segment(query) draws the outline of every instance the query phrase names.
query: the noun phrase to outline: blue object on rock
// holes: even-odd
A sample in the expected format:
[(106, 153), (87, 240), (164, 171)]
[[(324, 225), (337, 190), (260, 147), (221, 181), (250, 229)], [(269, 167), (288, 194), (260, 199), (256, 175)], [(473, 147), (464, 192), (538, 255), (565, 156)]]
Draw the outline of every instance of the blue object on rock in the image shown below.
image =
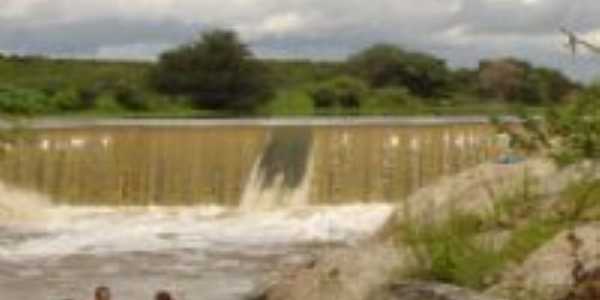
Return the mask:
[(515, 154), (505, 154), (507, 155), (502, 155), (497, 161), (497, 163), (502, 164), (510, 165), (515, 164), (517, 164), (525, 161), (525, 158), (521, 156), (519, 156)]

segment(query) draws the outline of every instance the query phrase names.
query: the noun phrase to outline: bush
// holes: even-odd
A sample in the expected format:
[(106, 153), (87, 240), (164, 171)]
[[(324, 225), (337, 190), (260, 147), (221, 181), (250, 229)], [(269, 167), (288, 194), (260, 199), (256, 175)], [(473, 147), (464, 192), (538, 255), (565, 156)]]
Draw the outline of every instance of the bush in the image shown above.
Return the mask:
[(130, 110), (139, 111), (148, 110), (150, 105), (149, 104), (144, 97), (144, 96), (139, 90), (134, 87), (124, 84), (120, 84), (115, 87), (114, 94), (115, 100), (124, 108)]
[(253, 110), (272, 97), (272, 91), (265, 67), (261, 62), (255, 59), (246, 45), (241, 42), (235, 32), (223, 30), (215, 30), (203, 34), (201, 39), (162, 54), (153, 75), (153, 81), (158, 90), (165, 93), (190, 96), (198, 107), (216, 109)]
[(65, 88), (63, 83), (59, 81), (53, 80), (49, 80), (51, 81), (46, 82), (41, 89), (44, 94), (49, 97), (53, 97), (60, 92)]
[(403, 231), (403, 240), (412, 250), (417, 260), (417, 264), (412, 275), (418, 278), (445, 282), (478, 289), (482, 289), (488, 284), (487, 280), (502, 271), (505, 262), (500, 251), (478, 239), (482, 231), (483, 222), (478, 216), (461, 213), (453, 213), (448, 220), (439, 224), (427, 224), (419, 225), (409, 224)]
[(375, 98), (377, 98), (380, 103), (390, 105), (412, 108), (421, 106), (421, 100), (412, 95), (407, 89), (403, 88), (385, 88), (376, 91)]
[(84, 108), (84, 104), (77, 90), (73, 88), (68, 88), (58, 92), (51, 98), (51, 102), (54, 107), (59, 110), (63, 111), (68, 111), (79, 110)]
[(600, 158), (600, 105), (598, 101), (600, 97), (600, 85), (593, 85), (573, 97), (568, 105), (561, 107), (552, 107), (546, 110), (545, 118), (531, 117), (525, 111), (517, 112), (524, 121), (522, 131), (517, 131), (502, 125), (500, 129), (509, 132), (518, 147), (531, 152), (541, 152), (553, 158), (559, 166), (565, 166), (586, 159), (596, 160)]
[(374, 91), (372, 96), (365, 101), (361, 107), (361, 113), (380, 115), (388, 115), (420, 112), (423, 107), (421, 99), (414, 96), (405, 88), (385, 88)]
[(450, 73), (446, 65), (445, 61), (424, 53), (410, 52), (394, 45), (386, 44), (379, 44), (371, 47), (353, 56), (349, 59), (347, 64), (349, 69), (355, 73), (360, 75), (365, 79), (374, 87), (380, 88), (393, 86), (406, 88), (416, 95), (423, 97), (433, 97), (440, 96), (446, 93), (449, 85)]
[(123, 107), (119, 104), (115, 98), (108, 94), (103, 94), (98, 97), (95, 102), (94, 107), (95, 110), (101, 112), (110, 113), (119, 112), (123, 111)]
[(52, 111), (53, 107), (49, 98), (39, 91), (26, 89), (8, 88), (0, 88), (0, 111), (12, 114), (33, 115), (31, 114), (46, 113)]
[(104, 90), (98, 85), (93, 85), (89, 86), (79, 87), (78, 95), (81, 101), (82, 107), (84, 109), (90, 109), (94, 107), (96, 103), (97, 98), (102, 94), (102, 90)]
[(358, 108), (361, 106), (361, 102), (368, 93), (368, 88), (363, 81), (350, 77), (344, 76), (340, 76), (324, 83), (318, 86), (310, 92), (316, 108), (330, 108), (334, 107), (351, 108)]

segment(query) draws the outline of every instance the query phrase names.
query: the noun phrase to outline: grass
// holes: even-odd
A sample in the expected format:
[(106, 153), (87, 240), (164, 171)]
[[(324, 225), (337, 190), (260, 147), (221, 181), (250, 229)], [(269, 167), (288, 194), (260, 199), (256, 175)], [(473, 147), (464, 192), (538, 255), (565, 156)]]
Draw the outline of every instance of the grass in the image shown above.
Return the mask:
[(425, 224), (409, 221), (399, 226), (397, 237), (398, 245), (409, 246), (415, 256), (417, 262), (407, 276), (414, 278), (439, 281), (480, 290), (487, 288), (497, 282), (510, 265), (522, 263), (532, 253), (562, 231), (570, 229), (578, 224), (600, 219), (600, 200), (600, 180), (584, 180), (573, 183), (566, 187), (555, 204), (550, 207), (542, 208), (547, 200), (535, 192), (534, 184), (526, 175), (522, 190), (509, 196), (498, 197), (497, 202), (492, 211), (487, 214), (478, 215), (461, 212), (452, 212), (448, 218), (439, 223)]
[(91, 86), (100, 83), (111, 82), (119, 80), (132, 85), (143, 87), (146, 81), (148, 72), (152, 65), (148, 63), (124, 62), (97, 61), (89, 60), (57, 60), (28, 58), (14, 60), (10, 59), (0, 59), (0, 83), (17, 87), (44, 90), (50, 88), (61, 88), (67, 86), (77, 88)]
[(409, 276), (427, 280), (441, 281), (474, 288), (483, 288), (488, 280), (487, 275), (499, 272), (504, 264), (502, 256), (490, 245), (477, 239), (481, 231), (481, 219), (474, 215), (456, 213), (444, 222), (440, 224), (430, 224), (418, 226), (406, 225), (402, 230), (402, 243), (410, 246), (417, 260), (416, 267), (409, 272)]
[(300, 88), (292, 88), (288, 89), (282, 89), (277, 92), (275, 98), (259, 110), (259, 115), (274, 116), (285, 116), (308, 115), (314, 115), (315, 111), (312, 100), (304, 89)]

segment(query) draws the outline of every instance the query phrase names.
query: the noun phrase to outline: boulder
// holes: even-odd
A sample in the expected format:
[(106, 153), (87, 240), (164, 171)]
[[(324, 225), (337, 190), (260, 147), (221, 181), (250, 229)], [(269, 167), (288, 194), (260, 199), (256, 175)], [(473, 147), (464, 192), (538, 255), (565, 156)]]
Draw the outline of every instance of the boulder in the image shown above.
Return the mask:
[(305, 266), (288, 270), (276, 276), (276, 280), (272, 283), (267, 283), (265, 287), (249, 299), (282, 300), (329, 300), (333, 299), (356, 300), (369, 299), (369, 295), (375, 290), (384, 286), (392, 276), (393, 272), (401, 265), (405, 258), (391, 245), (383, 243), (375, 243), (358, 247), (336, 249), (325, 253)]
[(485, 294), (503, 297), (510, 299), (546, 299), (551, 300), (572, 298), (567, 298), (570, 293), (577, 292), (582, 293), (581, 289), (587, 289), (592, 285), (600, 282), (600, 275), (594, 276), (600, 266), (600, 223), (579, 226), (571, 231), (563, 232), (529, 256), (524, 263), (506, 272), (503, 276), (503, 280), (497, 285), (488, 290)]

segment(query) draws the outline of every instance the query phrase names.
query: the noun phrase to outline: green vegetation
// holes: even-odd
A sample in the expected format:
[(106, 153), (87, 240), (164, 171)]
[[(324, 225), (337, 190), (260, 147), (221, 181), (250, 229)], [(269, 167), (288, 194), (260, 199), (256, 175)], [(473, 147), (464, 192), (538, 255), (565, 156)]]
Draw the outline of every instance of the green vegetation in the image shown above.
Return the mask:
[(558, 71), (532, 65), (514, 58), (482, 60), (478, 68), (451, 70), (443, 60), (427, 53), (412, 52), (390, 44), (378, 44), (352, 55), (346, 61), (332, 62), (258, 60), (233, 31), (216, 30), (205, 33), (197, 40), (163, 53), (157, 63), (51, 59), (40, 57), (5, 56), (0, 58), (0, 113), (15, 115), (94, 115), (199, 117), (295, 115), (433, 115), (498, 114), (510, 112), (517, 106), (524, 106), (531, 110), (541, 106), (562, 104), (571, 95), (583, 89)]
[(586, 160), (595, 161), (600, 158), (600, 106), (598, 102), (600, 95), (600, 86), (593, 85), (573, 96), (567, 104), (559, 106), (552, 106), (543, 111), (542, 117), (538, 116), (532, 116), (526, 112), (518, 113), (524, 121), (522, 128), (516, 129), (509, 126), (502, 126), (501, 130), (510, 133), (515, 142), (515, 146), (530, 152), (542, 153), (552, 158), (560, 166), (565, 166)]
[(550, 157), (562, 168), (569, 166), (581, 177), (569, 185), (557, 195), (549, 197), (538, 192), (536, 187), (539, 183), (533, 181), (525, 174), (523, 184), (518, 192), (496, 198), (492, 209), (489, 213), (477, 214), (457, 211), (441, 222), (424, 224), (409, 220), (399, 227), (397, 240), (400, 245), (408, 245), (417, 258), (417, 263), (411, 275), (418, 278), (437, 280), (478, 289), (485, 289), (498, 281), (510, 265), (522, 263), (534, 251), (561, 232), (585, 223), (600, 221), (600, 179), (598, 175), (598, 159), (600, 155), (600, 88), (594, 85), (574, 95), (567, 105), (548, 108), (544, 118), (530, 117), (524, 112), (520, 112), (525, 121), (521, 127), (505, 126), (501, 130), (510, 132), (515, 140), (514, 146), (522, 148), (527, 152)]
[(153, 81), (158, 90), (168, 94), (188, 96), (196, 107), (214, 109), (230, 109), (251, 112), (271, 97), (270, 83), (266, 76), (266, 67), (259, 61), (255, 60), (245, 44), (240, 42), (236, 34), (230, 31), (216, 30), (203, 34), (200, 40), (165, 53), (161, 56), (158, 64), (153, 73)]
[(480, 215), (454, 211), (444, 222), (421, 224), (410, 222), (400, 225), (397, 240), (402, 245), (409, 245), (417, 259), (415, 267), (409, 275), (416, 278), (439, 281), (477, 289), (484, 289), (498, 282), (509, 266), (523, 262), (530, 254), (563, 230), (571, 229), (575, 224), (592, 220), (600, 220), (600, 202), (594, 200), (600, 197), (599, 181), (577, 182), (570, 185), (552, 207), (544, 210), (540, 209), (544, 200), (540, 195), (528, 195), (524, 193), (498, 199), (496, 208), (487, 214)]
[(444, 61), (433, 56), (421, 53), (408, 52), (396, 46), (387, 44), (380, 44), (371, 47), (351, 57), (347, 64), (349, 69), (358, 74), (368, 82), (375, 88), (399, 86), (404, 87), (411, 91), (415, 95), (426, 98), (430, 98), (443, 95), (446, 91), (447, 86), (450, 81), (450, 73)]
[(315, 108), (320, 109), (329, 108), (352, 109), (358, 109), (367, 94), (368, 88), (366, 84), (360, 80), (347, 76), (341, 76), (324, 82), (316, 87), (311, 91), (311, 96), (313, 100)]

